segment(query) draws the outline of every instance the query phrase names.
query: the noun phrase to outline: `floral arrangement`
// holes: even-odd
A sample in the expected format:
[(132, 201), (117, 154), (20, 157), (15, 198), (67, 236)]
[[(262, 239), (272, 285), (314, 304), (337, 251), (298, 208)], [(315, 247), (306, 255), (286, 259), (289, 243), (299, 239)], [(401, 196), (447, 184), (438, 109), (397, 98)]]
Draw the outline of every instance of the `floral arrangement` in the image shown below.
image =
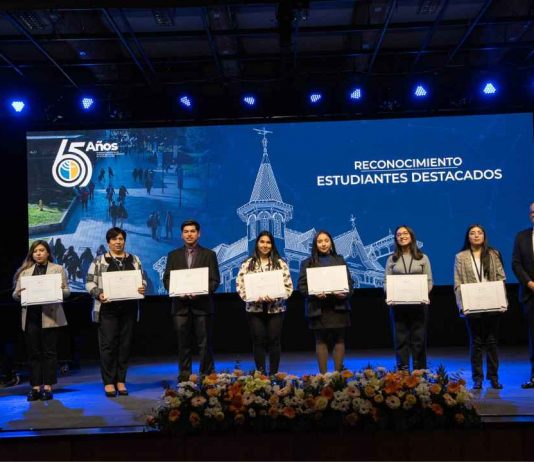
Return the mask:
[(179, 383), (175, 389), (169, 388), (164, 391), (161, 402), (147, 418), (147, 424), (151, 427), (167, 433), (176, 433), (200, 430), (222, 430), (240, 427), (246, 427), (262, 431), (281, 429), (336, 429), (347, 427), (404, 430), (418, 428), (472, 427), (480, 425), (480, 418), (472, 402), (472, 397), (461, 378), (450, 379), (442, 367), (435, 373), (428, 370), (390, 372), (383, 368), (367, 368), (358, 372), (344, 371), (324, 374), (298, 376), (281, 373), (268, 377), (257, 371), (248, 375), (237, 369), (230, 373), (211, 374), (202, 379), (192, 374), (188, 381)]

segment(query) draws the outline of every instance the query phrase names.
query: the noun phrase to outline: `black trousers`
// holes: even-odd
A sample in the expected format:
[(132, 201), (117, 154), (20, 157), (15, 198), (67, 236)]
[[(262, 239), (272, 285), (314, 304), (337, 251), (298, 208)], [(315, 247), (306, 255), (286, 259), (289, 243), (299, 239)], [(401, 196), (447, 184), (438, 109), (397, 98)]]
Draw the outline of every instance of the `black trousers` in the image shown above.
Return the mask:
[(498, 379), (498, 370), (499, 364), (497, 343), (498, 345), (498, 332), (500, 316), (499, 314), (486, 313), (486, 314), (475, 315), (466, 317), (466, 323), (468, 331), (470, 343), (470, 356), (473, 380), (483, 380), (484, 376), (483, 367), (483, 353), (486, 349), (486, 379)]
[(29, 306), (27, 310), (25, 332), (25, 339), (26, 343), (28, 360), (30, 368), (30, 383), (32, 387), (43, 385), (52, 385), (57, 383), (57, 348), (58, 328), (42, 328), (42, 313), (41, 306)]
[(528, 333), (529, 356), (531, 368), (531, 379), (534, 379), (534, 303), (532, 303), (528, 310), (525, 311), (525, 315), (527, 323)]
[(183, 381), (188, 379), (192, 372), (192, 359), (194, 346), (197, 347), (200, 358), (200, 374), (206, 375), (214, 372), (214, 362), (211, 342), (212, 322), (212, 315), (194, 315), (190, 309), (187, 313), (174, 314), (173, 319), (178, 339), (179, 373), (179, 380)]
[(426, 349), (428, 306), (399, 305), (394, 307), (390, 307), (390, 318), (393, 335), (393, 340), (396, 357), (396, 365), (398, 370), (409, 370), (410, 366), (410, 356), (412, 357), (413, 369), (427, 369), (427, 364)]
[(98, 334), (102, 379), (105, 385), (109, 385), (127, 381), (126, 377), (132, 342), (134, 329), (137, 317), (137, 302), (113, 302), (101, 305), (100, 314), (100, 320), (98, 328)]
[(281, 337), (284, 313), (269, 314), (267, 313), (247, 313), (247, 317), (253, 345), (253, 352), (256, 369), (265, 373), (267, 372), (266, 367), (266, 355), (268, 350), (269, 356), (269, 376), (278, 373), (281, 353)]

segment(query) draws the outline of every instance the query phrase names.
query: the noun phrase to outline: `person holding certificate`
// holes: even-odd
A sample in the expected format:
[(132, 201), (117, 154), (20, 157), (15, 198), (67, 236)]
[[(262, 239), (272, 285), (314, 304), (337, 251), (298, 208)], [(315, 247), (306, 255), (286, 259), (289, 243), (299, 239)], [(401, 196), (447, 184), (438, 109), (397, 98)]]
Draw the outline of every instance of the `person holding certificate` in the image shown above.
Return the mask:
[[(172, 310), (173, 320), (178, 337), (179, 373), (178, 381), (187, 381), (192, 372), (192, 358), (195, 339), (200, 357), (200, 372), (202, 376), (214, 372), (214, 363), (211, 342), (212, 319), (214, 312), (213, 294), (217, 289), (220, 283), (220, 274), (216, 255), (212, 250), (199, 246), (200, 232), (200, 224), (193, 220), (187, 220), (181, 224), (181, 235), (184, 246), (169, 253), (163, 279), (164, 286), (173, 295), (171, 284), (171, 272), (177, 270), (198, 269), (207, 268), (207, 283), (206, 280), (207, 293), (203, 294), (195, 293), (180, 293), (172, 298)], [(195, 278), (195, 287), (199, 281)]]
[[(309, 326), (315, 335), (316, 354), (320, 373), (323, 374), (327, 372), (327, 364), (330, 345), (332, 348), (335, 370), (339, 371), (343, 369), (343, 363), (345, 352), (345, 329), (350, 326), (350, 307), (349, 297), (352, 291), (352, 279), (343, 256), (337, 254), (334, 242), (329, 232), (323, 230), (318, 232), (313, 239), (311, 256), (302, 262), (298, 282), (298, 290), (306, 297), (305, 306), (305, 311)], [(308, 282), (308, 269), (321, 267), (342, 266), (346, 267), (347, 280), (346, 284), (348, 290), (327, 293), (323, 292), (312, 295)]]
[[(293, 286), (289, 269), (286, 263), (281, 259), (276, 246), (274, 238), (270, 232), (263, 231), (257, 236), (253, 255), (244, 261), (240, 268), (236, 281), (236, 288), (239, 295), (246, 303), (247, 317), (253, 344), (253, 352), (256, 370), (266, 373), (266, 351), (269, 351), (269, 376), (278, 373), (281, 351), (281, 336), (284, 313), (286, 309), (285, 300), (292, 294)], [(270, 271), (279, 271), (284, 291), (283, 297), (274, 298), (268, 295), (262, 295), (252, 301), (247, 294), (247, 284), (246, 275), (253, 273), (263, 273)], [(253, 289), (249, 286), (249, 292)]]
[[(143, 296), (147, 284), (144, 278), (140, 259), (136, 255), (125, 252), (125, 246), (127, 234), (122, 228), (112, 227), (105, 233), (109, 251), (96, 257), (88, 269), (86, 280), (86, 289), (94, 299), (92, 315), (93, 322), (98, 323), (98, 334), (101, 368), (101, 374), (104, 385), (104, 392), (107, 397), (127, 396), (129, 392), (126, 387), (126, 377), (135, 323), (138, 318), (139, 305), (137, 299)], [(139, 275), (132, 280), (137, 282), (135, 287), (130, 287), (133, 283), (130, 278), (122, 277), (127, 272), (132, 275)], [(121, 287), (113, 287), (114, 281)], [(129, 287), (129, 292), (124, 286)], [(117, 296), (114, 289), (118, 292)]]
[[(52, 386), (57, 383), (57, 347), (58, 327), (67, 325), (66, 319), (61, 302), (56, 300), (54, 302), (33, 304), (32, 299), (56, 299), (55, 294), (47, 297), (45, 292), (58, 292), (61, 299), (68, 297), (70, 293), (65, 270), (61, 265), (53, 263), (51, 251), (48, 243), (43, 240), (37, 240), (32, 243), (26, 257), (14, 276), (15, 289), (12, 297), (19, 302), (25, 297), (27, 304), (22, 306), (22, 328), (24, 332), (30, 369), (30, 383), (32, 387), (27, 397), (27, 401), (46, 400), (53, 399)], [(32, 285), (37, 276), (42, 277), (52, 275), (60, 280), (50, 282), (61, 287), (51, 287)], [(32, 280), (26, 280), (31, 276)], [(41, 294), (37, 293), (41, 288)]]
[(456, 255), (454, 269), (454, 287), (457, 303), (461, 316), (465, 317), (470, 343), (470, 356), (473, 384), (473, 389), (481, 390), (484, 376), (483, 369), (483, 351), (486, 350), (487, 367), (486, 378), (490, 380), (491, 387), (495, 389), (503, 388), (498, 379), (498, 370), (499, 364), (497, 343), (500, 312), (495, 311), (471, 314), (464, 312), (461, 285), (466, 284), (480, 283), (488, 281), (505, 281), (505, 274), (500, 253), (495, 249), (489, 246), (484, 228), (479, 224), (468, 226), (462, 250)]
[[(427, 329), (428, 305), (427, 300), (420, 299), (422, 301), (414, 304), (401, 304), (394, 301), (388, 301), (389, 311), (392, 330), (394, 347), (396, 358), (396, 366), (398, 370), (410, 370), (410, 356), (411, 356), (413, 369), (427, 369), (426, 345)], [(428, 292), (431, 290), (433, 282), (430, 262), (427, 256), (420, 251), (414, 232), (409, 226), (401, 225), (395, 231), (395, 246), (393, 254), (388, 257), (385, 267), (384, 289), (387, 294), (387, 281), (389, 275), (426, 275)], [(424, 298), (428, 300), (428, 293), (426, 293)]]

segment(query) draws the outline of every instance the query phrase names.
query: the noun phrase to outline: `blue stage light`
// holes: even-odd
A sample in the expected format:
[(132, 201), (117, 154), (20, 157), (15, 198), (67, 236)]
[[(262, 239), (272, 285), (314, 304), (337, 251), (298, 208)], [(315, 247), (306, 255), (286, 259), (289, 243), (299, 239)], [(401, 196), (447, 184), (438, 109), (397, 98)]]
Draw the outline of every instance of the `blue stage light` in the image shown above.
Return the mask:
[(86, 96), (81, 99), (81, 104), (83, 109), (85, 110), (89, 110), (93, 107), (95, 100), (91, 97)]
[(321, 101), (322, 97), (322, 94), (320, 93), (312, 93), (309, 95), (309, 99), (310, 103), (315, 104), (316, 104)]
[(23, 111), (26, 105), (24, 101), (20, 100), (15, 100), (11, 102), (11, 106), (15, 112), (20, 113)]
[(425, 97), (428, 95), (428, 91), (424, 86), (419, 84), (420, 85), (417, 85), (414, 91), (414, 96), (420, 98)]
[(246, 95), (248, 96), (244, 96), (242, 100), (245, 104), (251, 107), (255, 105), (256, 103), (256, 99), (255, 97), (251, 95)]
[(179, 97), (179, 103), (184, 107), (189, 109), (192, 108), (192, 99), (187, 95), (183, 95)]
[(483, 89), (482, 91), (484, 95), (493, 95), (497, 93), (497, 89), (494, 83), (492, 82), (487, 82), (483, 85)]
[(360, 88), (355, 88), (350, 92), (349, 97), (349, 99), (353, 101), (356, 101), (361, 99), (363, 95), (362, 89)]

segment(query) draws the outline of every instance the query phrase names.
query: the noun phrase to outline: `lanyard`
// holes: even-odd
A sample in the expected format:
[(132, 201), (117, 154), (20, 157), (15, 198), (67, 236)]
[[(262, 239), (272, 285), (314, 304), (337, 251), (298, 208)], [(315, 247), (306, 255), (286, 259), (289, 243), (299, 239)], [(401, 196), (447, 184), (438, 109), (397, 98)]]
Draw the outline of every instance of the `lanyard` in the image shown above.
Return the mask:
[(471, 255), (476, 271), (476, 275), (478, 279), (478, 282), (482, 282), (482, 273), (483, 269), (482, 260), (480, 260), (480, 270), (476, 262), (476, 260), (473, 253), (471, 249), (470, 250)]
[(413, 262), (413, 256), (411, 256), (411, 258), (410, 263), (408, 269), (405, 262), (404, 255), (401, 255), (402, 261), (404, 268), (405, 274), (411, 274), (411, 270)]

